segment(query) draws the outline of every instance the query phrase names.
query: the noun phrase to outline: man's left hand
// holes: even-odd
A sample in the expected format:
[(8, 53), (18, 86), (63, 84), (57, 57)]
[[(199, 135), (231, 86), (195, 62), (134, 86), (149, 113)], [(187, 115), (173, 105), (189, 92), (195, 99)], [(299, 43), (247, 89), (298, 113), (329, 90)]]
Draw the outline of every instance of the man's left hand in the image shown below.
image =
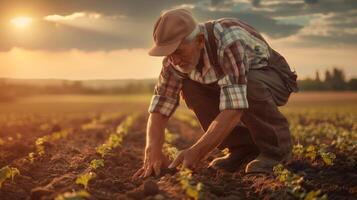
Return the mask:
[(185, 149), (179, 152), (177, 156), (174, 160), (169, 166), (169, 168), (174, 168), (182, 164), (182, 168), (188, 168), (192, 169), (196, 168), (202, 158), (197, 150), (193, 148), (187, 148), (189, 149)]

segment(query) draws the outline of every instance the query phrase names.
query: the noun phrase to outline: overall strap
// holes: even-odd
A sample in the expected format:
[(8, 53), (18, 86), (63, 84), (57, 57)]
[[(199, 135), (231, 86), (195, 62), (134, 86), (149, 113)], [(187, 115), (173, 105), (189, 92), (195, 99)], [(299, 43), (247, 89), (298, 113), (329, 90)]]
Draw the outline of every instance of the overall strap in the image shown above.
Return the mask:
[(209, 21), (204, 24), (207, 31), (208, 37), (208, 42), (205, 43), (209, 59), (214, 68), (215, 71), (220, 77), (223, 73), (223, 71), (219, 64), (217, 50), (217, 45), (215, 40), (214, 31), (214, 25), (212, 21)]

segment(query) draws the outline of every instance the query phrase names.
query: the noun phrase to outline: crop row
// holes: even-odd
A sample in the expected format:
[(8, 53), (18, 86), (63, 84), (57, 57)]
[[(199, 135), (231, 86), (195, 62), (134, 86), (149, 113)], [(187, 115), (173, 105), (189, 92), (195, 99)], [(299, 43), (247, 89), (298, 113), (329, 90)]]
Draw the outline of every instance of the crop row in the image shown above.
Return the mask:
[(308, 200), (327, 200), (327, 195), (321, 193), (321, 190), (311, 190), (309, 191), (302, 186), (302, 185), (304, 181), (304, 177), (296, 174), (292, 172), (285, 168), (282, 164), (278, 164), (278, 165), (274, 167), (274, 173), (277, 177), (278, 180), (286, 186), (291, 194), (295, 197), (299, 199)]
[[(182, 188), (185, 192), (187, 196), (196, 200), (199, 199), (202, 193), (203, 188), (203, 184), (199, 182), (200, 183), (196, 183), (193, 179), (192, 176), (192, 172), (189, 168), (184, 168), (179, 171), (178, 178), (177, 178), (180, 183)], [(178, 138), (177, 134), (174, 134), (167, 129), (166, 128), (165, 133), (164, 153), (172, 160), (177, 157), (179, 150), (172, 145), (174, 141)]]
[[(67, 137), (75, 132), (73, 128), (68, 128), (62, 130), (56, 131), (51, 134), (38, 138), (35, 142), (36, 148), (36, 152), (31, 152), (28, 154), (28, 158), (32, 163), (36, 157), (44, 156), (45, 152), (45, 148), (46, 144), (50, 142), (54, 142), (60, 139), (66, 139)], [(98, 118), (93, 118), (90, 122), (82, 124), (81, 127), (82, 130), (86, 130), (100, 128), (104, 128), (106, 123), (107, 123), (119, 117), (123, 114), (119, 113), (113, 113), (115, 114), (110, 114), (102, 115)]]
[(56, 197), (56, 200), (82, 199), (90, 197), (88, 190), (87, 192), (89, 182), (97, 176), (95, 172), (97, 168), (104, 167), (104, 158), (111, 153), (114, 148), (120, 147), (123, 141), (125, 136), (132, 131), (133, 125), (139, 115), (132, 115), (127, 117), (126, 117), (124, 121), (118, 125), (115, 132), (110, 134), (106, 142), (100, 145), (95, 148), (96, 152), (102, 157), (99, 159), (95, 159), (91, 160), (84, 172), (77, 176), (75, 183), (83, 186), (83, 190), (68, 192), (61, 194)]

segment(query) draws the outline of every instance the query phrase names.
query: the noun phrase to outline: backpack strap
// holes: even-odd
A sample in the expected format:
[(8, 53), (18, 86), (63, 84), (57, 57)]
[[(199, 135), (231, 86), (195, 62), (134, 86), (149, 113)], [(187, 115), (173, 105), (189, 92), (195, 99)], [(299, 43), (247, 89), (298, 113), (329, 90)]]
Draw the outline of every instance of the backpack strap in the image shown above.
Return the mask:
[(209, 59), (214, 68), (215, 72), (220, 76), (223, 75), (223, 71), (219, 64), (217, 50), (217, 45), (215, 40), (214, 31), (214, 25), (213, 21), (209, 21), (204, 24), (207, 31), (208, 39), (205, 43)]

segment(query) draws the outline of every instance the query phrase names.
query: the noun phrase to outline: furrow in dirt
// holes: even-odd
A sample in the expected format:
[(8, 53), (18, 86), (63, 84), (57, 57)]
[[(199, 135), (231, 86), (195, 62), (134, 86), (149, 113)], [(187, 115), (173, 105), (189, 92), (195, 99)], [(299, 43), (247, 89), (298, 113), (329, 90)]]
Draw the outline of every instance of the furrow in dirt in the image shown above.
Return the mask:
[(13, 162), (11, 166), (16, 167), (20, 170), (21, 175), (15, 177), (14, 182), (9, 181), (5, 182), (0, 190), (0, 195), (5, 199), (45, 199), (56, 192), (64, 191), (74, 183), (76, 176), (84, 170), (89, 162), (96, 156), (95, 147), (104, 142), (107, 137), (116, 127), (124, 117), (120, 117), (100, 126), (85, 130), (82, 130), (80, 124), (75, 124), (76, 127), (74, 128), (72, 133), (65, 138), (60, 139), (53, 142), (45, 142), (45, 155), (37, 157), (33, 162), (30, 162), (28, 158), (24, 157)]
[(45, 123), (46, 127), (41, 128), (41, 126), (32, 125), (31, 127), (15, 127), (6, 131), (7, 133), (11, 133), (13, 140), (4, 142), (4, 144), (0, 145), (0, 166), (10, 165), (16, 160), (27, 156), (31, 152), (35, 151), (35, 141), (39, 138), (51, 134), (51, 133), (70, 128), (77, 126), (80, 124), (88, 123), (91, 120), (87, 117), (83, 117), (79, 119), (72, 119), (61, 121), (57, 121), (53, 123)]

